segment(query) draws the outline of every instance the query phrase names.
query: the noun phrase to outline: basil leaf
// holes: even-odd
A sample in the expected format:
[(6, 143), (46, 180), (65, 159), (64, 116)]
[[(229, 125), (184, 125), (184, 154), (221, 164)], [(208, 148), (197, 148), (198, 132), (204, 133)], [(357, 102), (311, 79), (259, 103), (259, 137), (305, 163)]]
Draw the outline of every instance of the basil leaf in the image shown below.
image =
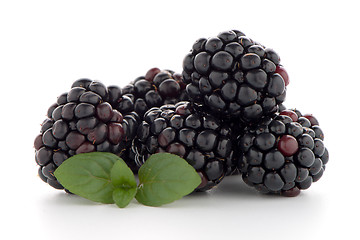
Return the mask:
[(137, 190), (136, 186), (135, 188), (116, 188), (113, 192), (113, 199), (118, 207), (123, 208), (125, 208), (135, 196), (137, 191)]
[(146, 162), (140, 167), (138, 174), (140, 183), (135, 197), (142, 204), (150, 206), (159, 206), (170, 203), (181, 198), (186, 195), (190, 194), (201, 182), (201, 178), (192, 166), (188, 164), (185, 160), (176, 155), (165, 153), (159, 153), (150, 156)]
[(115, 188), (113, 192), (113, 199), (118, 207), (122, 208), (126, 207), (135, 196), (135, 195), (137, 191), (137, 185), (134, 174), (124, 161), (117, 161), (112, 168), (110, 174), (111, 179), (112, 183)]
[(114, 203), (113, 194), (114, 186), (111, 181), (110, 172), (114, 164), (118, 161), (123, 160), (114, 154), (103, 152), (93, 152), (91, 153), (86, 153), (74, 155), (62, 163), (54, 172), (55, 176), (62, 185), (71, 192), (85, 198), (96, 202), (107, 203)]
[(123, 160), (119, 161), (116, 161), (112, 168), (110, 172), (110, 178), (114, 187), (117, 188), (136, 188), (137, 186), (136, 180), (134, 175), (130, 168), (129, 168)]

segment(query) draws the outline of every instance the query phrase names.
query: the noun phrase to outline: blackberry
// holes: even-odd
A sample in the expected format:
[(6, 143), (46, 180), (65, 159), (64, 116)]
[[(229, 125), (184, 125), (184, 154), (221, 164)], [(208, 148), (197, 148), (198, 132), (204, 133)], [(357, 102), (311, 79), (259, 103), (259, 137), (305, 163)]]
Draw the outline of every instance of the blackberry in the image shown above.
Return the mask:
[(286, 92), (286, 87), (290, 81), (286, 71), (280, 63), (280, 58), (275, 51), (260, 44), (247, 37), (240, 31), (234, 30), (220, 33), (215, 37), (207, 39), (203, 38), (198, 39), (194, 44), (191, 51), (186, 56), (183, 61), (183, 80), (187, 83), (186, 90), (189, 96), (193, 102), (204, 105), (215, 114), (225, 117), (239, 117), (246, 122), (252, 122), (257, 121), (264, 116), (268, 116), (278, 111), (279, 105), (285, 100)]
[(170, 70), (161, 70), (157, 68), (152, 68), (143, 76), (137, 78), (132, 82), (121, 89), (121, 90), (113, 86), (109, 87), (109, 91), (111, 96), (110, 102), (114, 108), (115, 108), (125, 115), (134, 112), (141, 118), (147, 110), (153, 107), (159, 107), (165, 104), (175, 104), (181, 101), (187, 100), (185, 88), (186, 85), (183, 83), (181, 74), (176, 73)]
[(237, 153), (238, 159), (238, 168), (242, 174), (244, 181), (249, 185), (254, 187), (259, 191), (265, 193), (279, 193), (286, 196), (295, 196), (299, 194), (301, 190), (309, 188), (313, 182), (318, 181), (322, 176), (329, 158), (328, 151), (323, 143), (324, 135), (316, 118), (311, 115), (303, 115), (298, 111), (286, 110), (272, 118), (270, 117), (265, 118), (255, 127), (247, 127), (244, 134), (238, 137), (238, 142), (239, 152)]
[(193, 166), (202, 178), (202, 184), (196, 189), (200, 191), (206, 191), (221, 182), (225, 175), (229, 174), (235, 169), (236, 165), (233, 155), (233, 150), (231, 136), (231, 130), (228, 125), (211, 115), (194, 108), (189, 102), (184, 101), (173, 105), (164, 105), (159, 108), (152, 108), (144, 114), (144, 119), (138, 129), (137, 136), (133, 142), (132, 148), (137, 166), (141, 166), (151, 154), (162, 152), (169, 152), (180, 156), (187, 160), (189, 164)]
[[(129, 147), (132, 140), (135, 137), (138, 125), (142, 121), (144, 113), (153, 107), (159, 107), (165, 104), (174, 104), (188, 99), (185, 89), (185, 85), (180, 74), (170, 70), (161, 70), (157, 68), (152, 68), (143, 76), (139, 77), (132, 82), (121, 89), (116, 86), (108, 86), (109, 96), (109, 101), (113, 107), (124, 115), (124, 123), (123, 121), (127, 146)], [(121, 156), (128, 164), (135, 173), (138, 169), (134, 164), (134, 157), (132, 152), (128, 149)]]
[(108, 89), (100, 82), (87, 79), (80, 79), (74, 82), (70, 91), (59, 96), (56, 103), (48, 109), (47, 116), (41, 126), (40, 134), (35, 138), (34, 145), (36, 151), (35, 156), (36, 162), (39, 166), (39, 175), (41, 179), (56, 189), (63, 189), (63, 186), (58, 182), (53, 173), (57, 167), (61, 165), (66, 159), (76, 154), (96, 151), (103, 152), (111, 152), (119, 155), (123, 150), (124, 129), (122, 124), (123, 120), (122, 114), (117, 110), (112, 107), (108, 101), (109, 97)]

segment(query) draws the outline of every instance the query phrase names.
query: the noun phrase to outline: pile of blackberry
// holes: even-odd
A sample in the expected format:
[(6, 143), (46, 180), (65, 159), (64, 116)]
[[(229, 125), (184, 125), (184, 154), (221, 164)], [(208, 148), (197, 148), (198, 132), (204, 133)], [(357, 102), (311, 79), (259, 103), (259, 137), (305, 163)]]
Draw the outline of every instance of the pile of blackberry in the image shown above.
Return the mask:
[(122, 88), (114, 85), (108, 87), (110, 97), (109, 100), (110, 104), (116, 109), (124, 115), (123, 123), (125, 131), (125, 138), (126, 149), (121, 156), (133, 171), (137, 172), (140, 167), (134, 163), (135, 155), (130, 149), (131, 144), (136, 135), (138, 126), (142, 122), (144, 114), (152, 107), (160, 107), (165, 104), (174, 104), (188, 99), (185, 89), (186, 85), (182, 79), (182, 75), (171, 70), (161, 70), (158, 68), (150, 68), (144, 76), (140, 76), (133, 81)]
[(59, 96), (56, 103), (50, 106), (47, 113), (47, 117), (43, 122), (41, 126), (40, 134), (36, 137), (34, 142), (36, 163), (40, 166), (38, 173), (42, 180), (57, 189), (63, 189), (63, 187), (57, 180), (53, 174), (56, 168), (62, 164), (66, 159), (76, 154), (92, 152), (96, 151), (101, 152), (112, 152), (120, 155), (124, 148), (123, 140), (124, 136), (123, 117), (121, 113), (112, 107), (108, 101), (109, 97), (109, 93), (106, 87), (100, 82), (87, 79), (79, 79), (73, 83), (70, 91)]
[(132, 142), (137, 132), (138, 126), (142, 121), (144, 113), (152, 107), (159, 107), (165, 104), (178, 102), (182, 100), (187, 100), (187, 95), (185, 91), (185, 85), (182, 81), (182, 76), (170, 70), (161, 70), (157, 68), (152, 68), (145, 75), (138, 78), (123, 88), (113, 85), (107, 87), (100, 82), (87, 79), (80, 79), (74, 82), (70, 91), (59, 96), (56, 103), (48, 109), (47, 118), (42, 122), (40, 133), (35, 139), (34, 143), (36, 163), (40, 166), (38, 173), (41, 179), (57, 189), (64, 189), (52, 174), (60, 164), (68, 158), (76, 154), (97, 151), (114, 153), (122, 157), (131, 169), (136, 172), (140, 166), (135, 164), (135, 155), (130, 150)]
[(167, 152), (181, 156), (197, 171), (202, 180), (196, 191), (206, 191), (218, 185), (226, 176), (239, 172), (246, 183), (263, 193), (279, 194), (285, 196), (295, 196), (322, 177), (329, 158), (328, 151), (324, 145), (324, 135), (316, 118), (312, 115), (302, 115), (298, 109), (287, 109), (284, 105), (289, 78), (286, 70), (280, 63), (280, 57), (274, 50), (254, 41), (237, 29), (220, 33), (214, 37), (198, 39), (193, 45), (191, 51), (184, 57), (182, 75), (170, 70), (151, 69), (143, 76), (139, 77), (122, 88), (114, 85), (106, 87), (99, 82), (83, 79), (76, 81), (69, 92), (60, 96), (57, 103), (50, 107), (47, 118), (42, 125), (41, 132), (35, 139), (36, 161), (40, 166), (39, 176), (53, 187), (62, 189), (52, 173), (61, 163), (74, 154), (95, 151), (107, 151), (120, 155), (134, 172), (154, 153)]
[(161, 70), (158, 68), (153, 68), (148, 70), (146, 74), (137, 78), (133, 81), (122, 88), (115, 85), (108, 86), (109, 98), (109, 102), (115, 110), (116, 109), (124, 115), (124, 121), (128, 125), (126, 137), (132, 139), (136, 133), (137, 125), (142, 121), (144, 113), (153, 107), (159, 107), (165, 104), (174, 104), (180, 101), (184, 101), (188, 99), (185, 89), (186, 86), (182, 79), (182, 75), (171, 70)]
[(198, 39), (183, 60), (183, 80), (187, 83), (186, 90), (192, 103), (197, 106), (201, 106), (207, 113), (222, 119), (230, 119), (230, 124), (232, 128), (234, 153), (239, 171), (247, 184), (254, 187), (261, 192), (281, 194), (285, 196), (296, 196), (303, 190), (309, 188), (312, 183), (318, 181), (323, 173), (329, 156), (323, 142), (323, 133), (315, 117), (311, 115), (303, 115), (297, 110), (287, 110), (283, 105), (286, 95), (286, 88), (289, 83), (289, 78), (285, 69), (280, 63), (280, 57), (274, 50), (254, 41), (241, 32), (236, 30), (219, 33), (216, 37)]

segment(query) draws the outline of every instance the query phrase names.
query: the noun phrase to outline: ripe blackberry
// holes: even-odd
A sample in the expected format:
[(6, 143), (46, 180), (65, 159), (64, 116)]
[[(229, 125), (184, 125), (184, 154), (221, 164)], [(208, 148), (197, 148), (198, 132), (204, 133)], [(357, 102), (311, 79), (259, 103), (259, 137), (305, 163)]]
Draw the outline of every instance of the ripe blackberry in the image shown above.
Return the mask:
[[(143, 76), (139, 77), (132, 82), (121, 89), (116, 86), (108, 86), (109, 94), (109, 101), (114, 108), (121, 112), (124, 116), (124, 120), (123, 125), (124, 127), (127, 146), (130, 146), (131, 141), (135, 137), (138, 125), (142, 121), (144, 113), (153, 107), (159, 107), (165, 104), (174, 104), (188, 99), (185, 89), (185, 84), (183, 83), (181, 74), (176, 73), (170, 70), (161, 70), (157, 68), (152, 68)], [(137, 171), (139, 168), (132, 164), (134, 161), (134, 156), (128, 147), (121, 157), (126, 161), (133, 171)]]
[(39, 166), (39, 175), (41, 179), (56, 189), (63, 189), (63, 186), (58, 182), (53, 173), (57, 167), (61, 165), (67, 158), (76, 154), (96, 151), (103, 152), (111, 152), (116, 154), (120, 154), (124, 148), (122, 140), (124, 136), (124, 129), (122, 125), (123, 117), (120, 112), (112, 108), (108, 101), (109, 96), (107, 88), (100, 82), (87, 79), (80, 79), (74, 82), (70, 91), (59, 96), (56, 103), (52, 105), (48, 110), (47, 117), (42, 124), (40, 134), (35, 138), (34, 145), (36, 151), (35, 156), (36, 161)]
[(132, 146), (132, 150), (134, 154), (137, 165), (141, 166), (151, 154), (162, 152), (169, 152), (180, 156), (187, 160), (189, 164), (193, 166), (202, 178), (202, 184), (196, 189), (200, 191), (205, 191), (211, 188), (220, 182), (224, 176), (231, 173), (235, 168), (235, 164), (233, 157), (233, 151), (231, 137), (231, 130), (228, 126), (218, 119), (211, 115), (194, 109), (189, 102), (181, 102), (174, 105), (164, 105), (159, 108), (153, 108), (145, 113), (143, 122), (139, 126), (137, 134)]
[(280, 59), (277, 53), (273, 50), (253, 41), (240, 31), (234, 30), (221, 33), (214, 37), (208, 39), (202, 38), (198, 39), (194, 44), (190, 53), (185, 56), (183, 63), (183, 80), (187, 83), (186, 90), (192, 101), (206, 106), (215, 114), (225, 117), (238, 117), (247, 122), (253, 122), (261, 119), (261, 117), (270, 115), (278, 111), (279, 105), (285, 100), (286, 90), (289, 80), (287, 72), (280, 64)]
[(309, 188), (313, 182), (318, 181), (322, 176), (329, 158), (329, 154), (323, 142), (324, 136), (315, 117), (311, 115), (303, 115), (298, 111), (285, 110), (273, 118), (268, 117), (264, 119), (255, 127), (248, 127), (242, 135), (238, 139), (238, 145), (240, 150), (238, 154), (238, 168), (243, 174), (244, 181), (249, 185), (254, 187), (259, 191), (265, 193), (279, 193), (286, 196), (295, 196), (299, 194), (301, 190)]
[(139, 77), (132, 82), (121, 89), (121, 90), (113, 86), (109, 87), (109, 91), (111, 94), (110, 102), (112, 106), (121, 112), (125, 115), (129, 113), (134, 112), (141, 118), (147, 110), (153, 107), (159, 107), (165, 104), (175, 104), (181, 101), (187, 100), (185, 88), (186, 85), (183, 83), (181, 74), (176, 73), (170, 70), (161, 70), (157, 68), (152, 68), (143, 76)]

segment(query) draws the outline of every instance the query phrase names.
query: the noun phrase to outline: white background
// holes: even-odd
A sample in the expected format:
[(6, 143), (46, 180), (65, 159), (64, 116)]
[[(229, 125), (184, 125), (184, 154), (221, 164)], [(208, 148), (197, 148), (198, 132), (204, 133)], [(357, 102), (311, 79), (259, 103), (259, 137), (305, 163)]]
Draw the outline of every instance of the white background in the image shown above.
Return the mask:
[[(0, 217), (3, 222), (0, 226), (0, 239), (228, 239), (323, 239), (331, 237), (353, 239), (358, 236), (359, 194), (359, 95), (360, 81), (359, 66), (360, 18), (356, 1), (224, 1), (154, 1), (52, 1), (46, 0), (18, 1), (0, 1), (0, 64), (1, 130)], [(277, 51), (290, 76), (286, 106), (299, 108), (303, 113), (312, 113), (318, 118), (326, 136), (325, 143), (330, 153), (330, 160), (322, 179), (296, 198), (286, 198), (262, 195), (244, 185), (239, 176), (228, 178), (216, 189), (208, 193), (191, 195), (172, 204), (157, 208), (142, 206), (134, 201), (125, 209), (120, 209), (113, 205), (102, 205), (55, 190), (43, 183), (37, 176), (37, 169), (34, 159), (33, 139), (37, 135), (48, 108), (61, 93), (68, 91), (73, 81), (82, 77), (100, 80), (107, 85), (114, 84), (123, 86), (152, 67), (166, 68), (181, 71), (183, 58), (197, 38), (215, 36), (218, 32), (231, 29), (239, 29), (255, 40)]]

